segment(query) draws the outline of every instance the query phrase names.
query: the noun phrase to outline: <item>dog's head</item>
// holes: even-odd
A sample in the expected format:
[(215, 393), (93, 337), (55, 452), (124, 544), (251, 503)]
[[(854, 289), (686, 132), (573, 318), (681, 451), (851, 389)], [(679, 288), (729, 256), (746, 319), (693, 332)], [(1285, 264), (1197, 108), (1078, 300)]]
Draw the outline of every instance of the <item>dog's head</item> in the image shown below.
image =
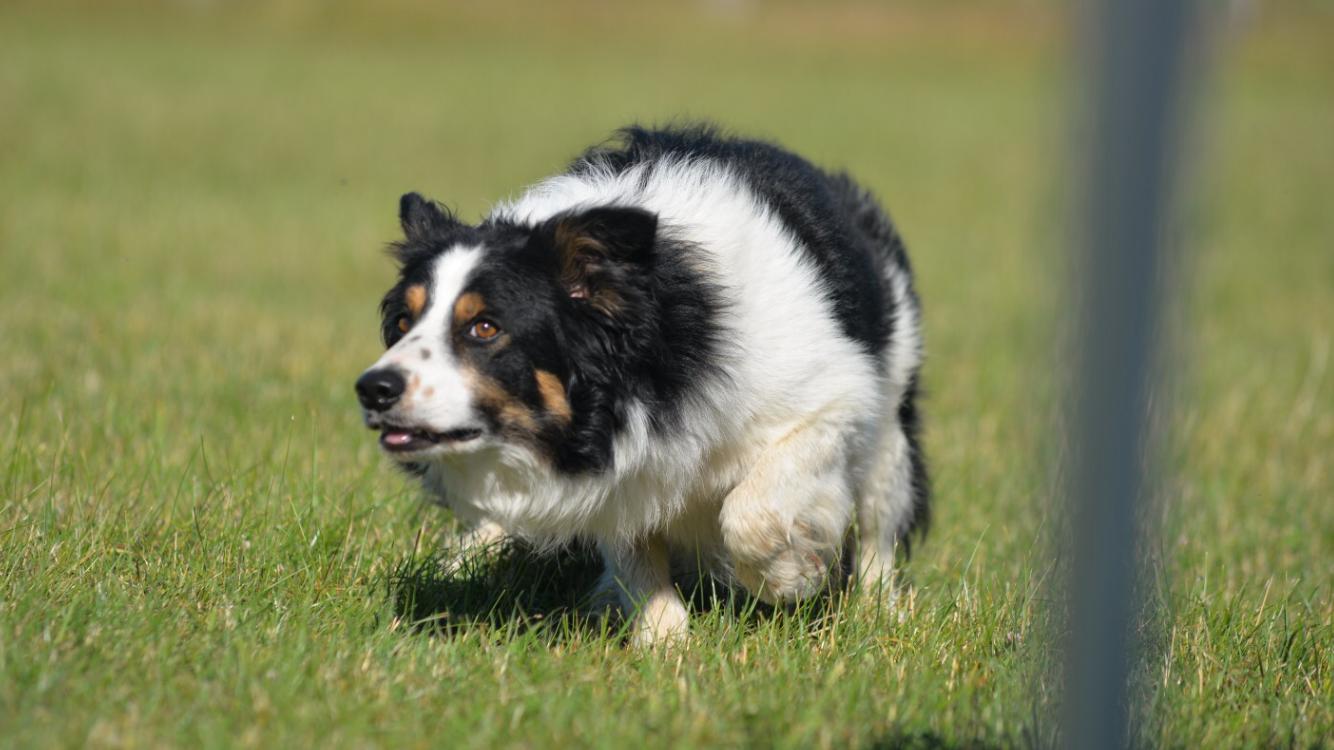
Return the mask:
[(591, 444), (604, 398), (588, 381), (607, 378), (626, 324), (646, 302), (640, 270), (653, 251), (657, 216), (636, 208), (603, 207), (563, 214), (533, 225), (490, 220), (476, 227), (465, 224), (434, 203), (413, 192), (400, 199), (400, 218), (405, 239), (392, 246), (400, 265), (400, 277), (381, 302), (382, 332), (387, 351), (357, 379), (356, 390), (368, 426), (379, 431), (381, 447), (399, 462), (418, 465), (498, 447), (524, 448), (565, 468), (595, 467), (605, 449)]

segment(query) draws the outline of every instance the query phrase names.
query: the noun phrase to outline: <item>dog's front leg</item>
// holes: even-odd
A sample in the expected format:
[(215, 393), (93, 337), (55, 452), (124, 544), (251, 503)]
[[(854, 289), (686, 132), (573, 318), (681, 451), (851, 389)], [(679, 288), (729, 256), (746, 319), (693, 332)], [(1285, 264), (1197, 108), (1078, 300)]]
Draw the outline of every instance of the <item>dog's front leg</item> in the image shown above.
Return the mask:
[(483, 519), (469, 525), (466, 530), (449, 544), (449, 553), (445, 565), (446, 572), (453, 573), (460, 569), (466, 561), (505, 541), (509, 535), (498, 523), (488, 519)]
[(668, 642), (684, 636), (687, 631), (688, 614), (683, 601), (670, 576), (670, 560), (666, 541), (661, 535), (653, 534), (642, 538), (629, 545), (604, 545), (602, 551), (606, 566), (604, 586), (615, 587), (624, 615), (632, 618), (631, 643), (636, 646), (649, 646)]
[(726, 498), (720, 515), (724, 544), (732, 559), (734, 577), (752, 593), (771, 603), (791, 603), (813, 595), (823, 589), (836, 567), (852, 514), (853, 500), (847, 477), (846, 445), (847, 420), (830, 419), (801, 426), (769, 447), (745, 478)]

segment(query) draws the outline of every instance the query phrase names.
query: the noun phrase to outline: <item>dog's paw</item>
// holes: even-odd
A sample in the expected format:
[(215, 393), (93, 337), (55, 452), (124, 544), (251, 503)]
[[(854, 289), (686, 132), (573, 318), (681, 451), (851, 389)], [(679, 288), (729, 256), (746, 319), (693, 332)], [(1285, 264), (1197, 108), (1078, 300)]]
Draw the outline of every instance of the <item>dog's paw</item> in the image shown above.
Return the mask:
[(826, 586), (839, 552), (837, 545), (809, 525), (798, 522), (786, 528), (771, 516), (764, 519), (769, 523), (724, 526), (725, 541), (732, 558), (732, 573), (736, 580), (761, 600), (774, 604), (794, 602), (816, 594)]
[(669, 600), (665, 597), (659, 597), (648, 601), (635, 617), (630, 636), (630, 644), (636, 648), (650, 648), (671, 646), (683, 642), (688, 634), (688, 612), (679, 600)]

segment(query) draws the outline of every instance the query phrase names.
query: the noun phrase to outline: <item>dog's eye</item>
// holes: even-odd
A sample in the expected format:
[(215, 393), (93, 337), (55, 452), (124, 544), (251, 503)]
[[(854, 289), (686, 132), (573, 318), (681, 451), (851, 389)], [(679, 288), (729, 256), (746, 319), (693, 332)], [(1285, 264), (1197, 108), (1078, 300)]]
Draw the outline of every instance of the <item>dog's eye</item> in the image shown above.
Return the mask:
[(500, 332), (499, 327), (491, 321), (485, 319), (481, 319), (474, 322), (469, 329), (468, 333), (472, 338), (485, 341), (495, 338)]
[(411, 327), (411, 320), (406, 316), (400, 316), (397, 322), (397, 327), (400, 332), (407, 333)]

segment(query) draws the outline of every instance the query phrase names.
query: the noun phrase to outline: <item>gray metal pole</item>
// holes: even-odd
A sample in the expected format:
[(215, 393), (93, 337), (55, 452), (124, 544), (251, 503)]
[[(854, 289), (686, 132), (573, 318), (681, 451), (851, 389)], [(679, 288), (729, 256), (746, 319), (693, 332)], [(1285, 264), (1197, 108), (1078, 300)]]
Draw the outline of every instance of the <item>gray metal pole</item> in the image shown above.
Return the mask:
[(1080, 92), (1083, 97), (1081, 148), (1086, 182), (1076, 203), (1079, 246), (1077, 293), (1081, 316), (1074, 345), (1077, 351), (1074, 408), (1068, 431), (1072, 441), (1067, 473), (1074, 530), (1071, 571), (1068, 583), (1069, 608), (1062, 745), (1081, 750), (1128, 746), (1128, 657), (1135, 573), (1134, 553), (1137, 503), (1145, 488), (1143, 450), (1146, 443), (1147, 407), (1161, 290), (1158, 285), (1162, 239), (1172, 192), (1177, 138), (1185, 80), (1187, 39), (1194, 17), (1191, 3), (1180, 0), (1087, 0), (1079, 37), (1084, 55)]

